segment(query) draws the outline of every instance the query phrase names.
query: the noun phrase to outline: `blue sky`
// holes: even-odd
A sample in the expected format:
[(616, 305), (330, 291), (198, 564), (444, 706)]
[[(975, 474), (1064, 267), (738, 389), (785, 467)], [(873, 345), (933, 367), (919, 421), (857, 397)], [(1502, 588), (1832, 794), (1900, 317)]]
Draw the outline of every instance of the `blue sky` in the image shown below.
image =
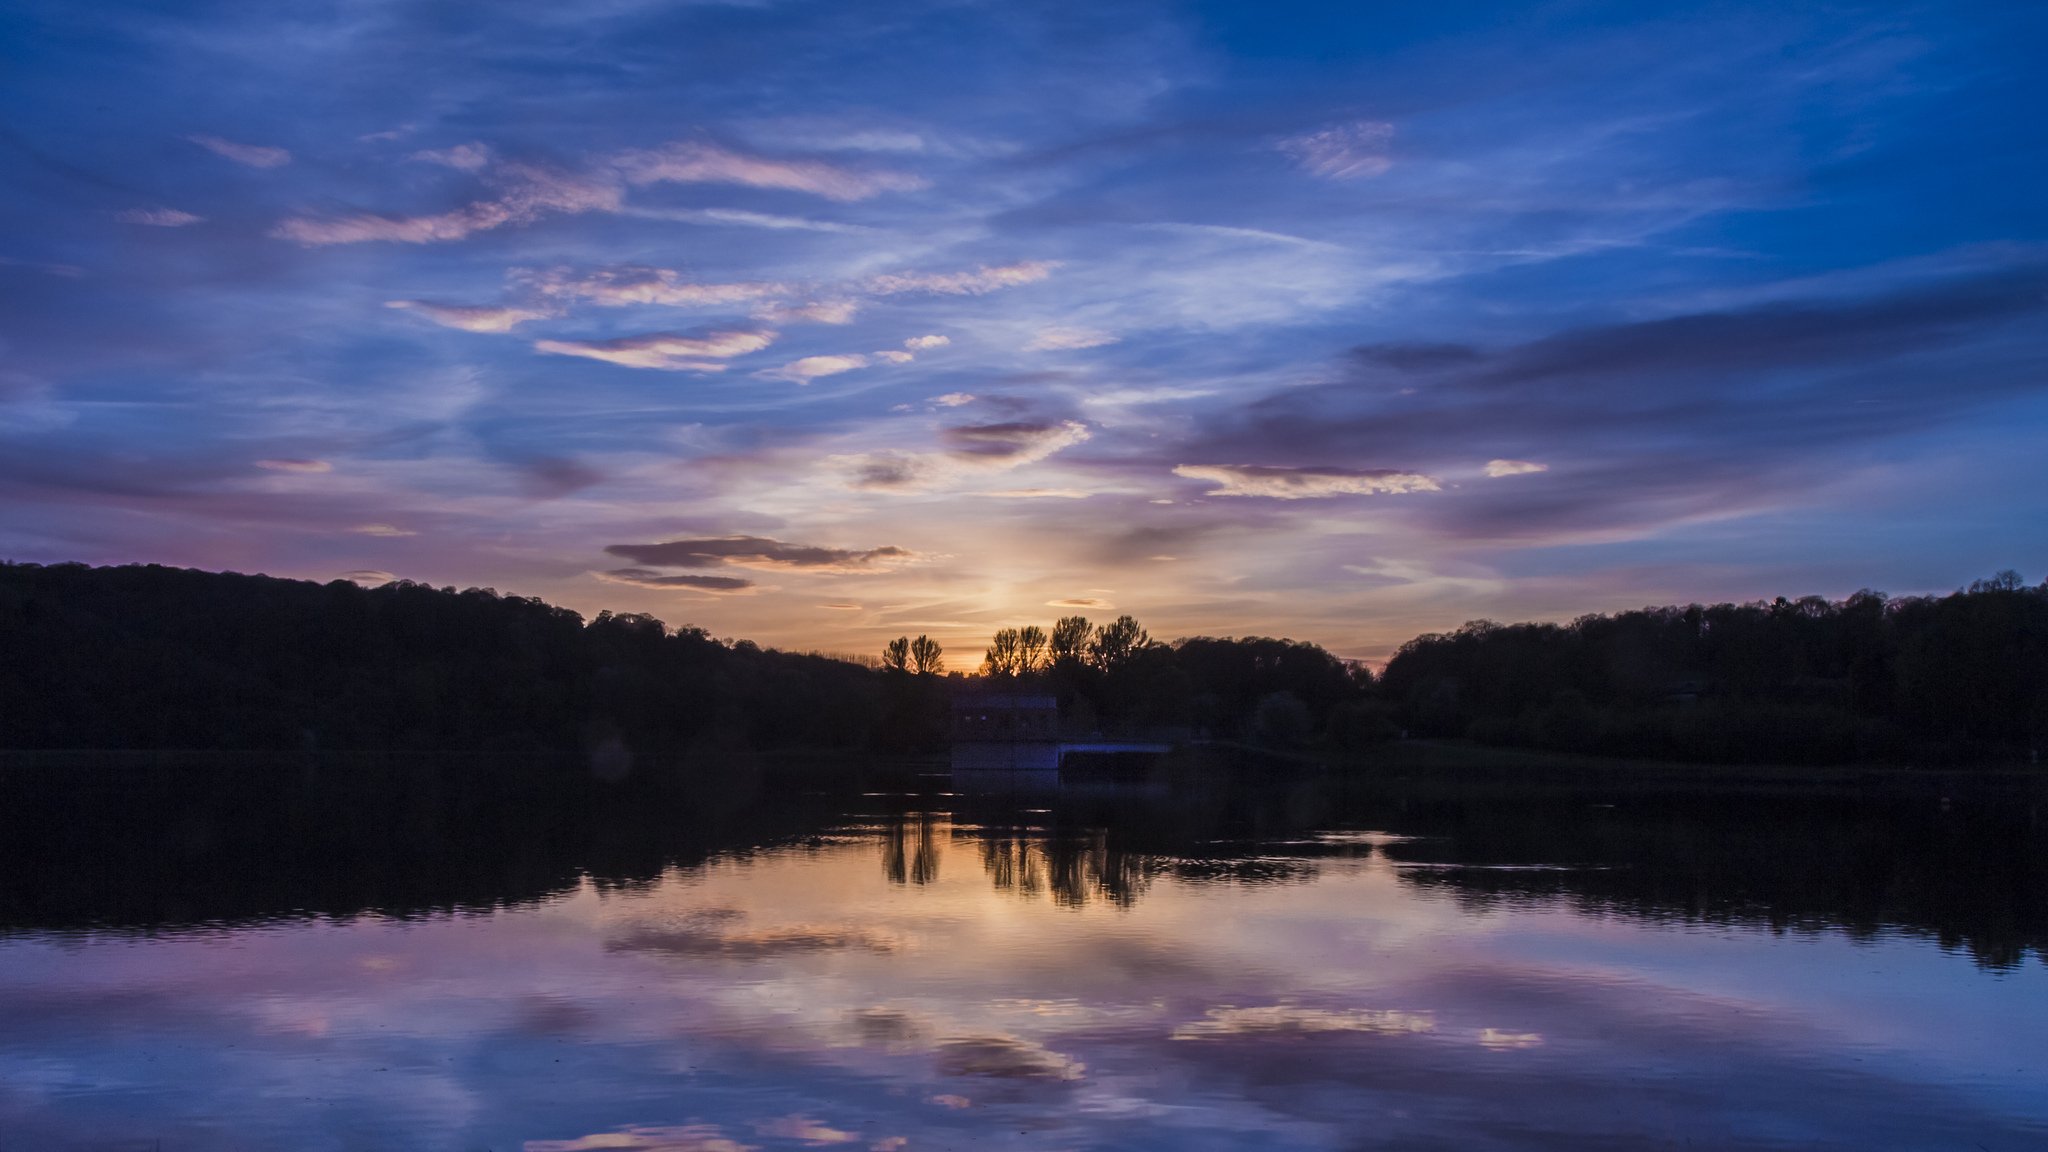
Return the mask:
[(0, 32), (0, 555), (19, 560), (151, 561), (316, 578), (391, 575), (652, 614), (787, 646), (866, 651), (906, 631), (972, 649), (998, 625), (1131, 611), (1159, 634), (1285, 634), (1377, 659), (1417, 631), (1675, 601), (1947, 589), (2002, 567), (2048, 570), (2048, 227), (2044, 9), (2030, 5), (595, 3), (62, 4), (8, 0)]

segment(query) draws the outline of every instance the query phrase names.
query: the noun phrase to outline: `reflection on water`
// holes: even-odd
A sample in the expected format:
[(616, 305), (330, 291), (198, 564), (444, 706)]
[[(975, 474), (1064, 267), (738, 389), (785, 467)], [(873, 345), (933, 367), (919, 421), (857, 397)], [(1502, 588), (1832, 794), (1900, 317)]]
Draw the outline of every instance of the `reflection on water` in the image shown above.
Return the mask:
[(774, 776), (699, 768), (691, 787), (643, 781), (594, 790), (531, 771), (294, 767), (56, 782), (0, 773), (0, 1149), (617, 1149), (1224, 1148), (2044, 1147), (2048, 1133), (2048, 862), (2036, 785), (1930, 778), (1850, 788), (1608, 779), (1539, 788), (1485, 773), (1398, 779), (1272, 778), (1213, 766), (1170, 782), (1047, 796), (952, 795), (941, 780), (866, 765)]

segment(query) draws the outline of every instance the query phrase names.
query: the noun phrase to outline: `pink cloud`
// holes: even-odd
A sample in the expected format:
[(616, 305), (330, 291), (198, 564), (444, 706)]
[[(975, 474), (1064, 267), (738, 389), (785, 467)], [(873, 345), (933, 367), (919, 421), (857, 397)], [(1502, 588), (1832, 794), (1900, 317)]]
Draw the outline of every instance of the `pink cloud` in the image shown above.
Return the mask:
[(719, 361), (761, 350), (773, 343), (778, 334), (769, 330), (738, 330), (711, 333), (698, 338), (669, 334), (655, 334), (604, 341), (574, 341), (544, 340), (534, 343), (536, 351), (594, 359), (629, 367), (673, 371), (716, 372), (726, 369)]
[(1056, 261), (1025, 261), (1003, 266), (984, 266), (968, 272), (946, 273), (907, 273), (876, 276), (867, 282), (867, 290), (876, 295), (914, 293), (930, 293), (944, 295), (982, 295), (1005, 288), (1043, 281), (1061, 264)]
[(928, 186), (922, 178), (904, 173), (850, 169), (821, 161), (776, 159), (742, 153), (713, 144), (701, 142), (677, 142), (658, 149), (623, 153), (612, 164), (634, 186), (661, 183), (711, 183), (801, 191), (840, 201), (862, 200), (889, 191), (912, 191)]
[(209, 135), (190, 135), (187, 140), (236, 163), (251, 167), (265, 169), (282, 166), (291, 162), (292, 154), (284, 148), (240, 143)]

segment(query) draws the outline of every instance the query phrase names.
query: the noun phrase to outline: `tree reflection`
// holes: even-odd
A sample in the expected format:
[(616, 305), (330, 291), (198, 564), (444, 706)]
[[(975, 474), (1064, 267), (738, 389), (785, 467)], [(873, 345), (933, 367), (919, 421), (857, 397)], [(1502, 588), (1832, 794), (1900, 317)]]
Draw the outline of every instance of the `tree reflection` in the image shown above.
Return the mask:
[(898, 885), (913, 884), (922, 886), (936, 882), (939, 877), (940, 853), (937, 846), (937, 831), (942, 818), (928, 811), (901, 815), (891, 819), (882, 833), (884, 871), (890, 881)]
[[(1402, 884), (1480, 908), (1518, 902), (1557, 902), (1596, 914), (1795, 930), (1920, 934), (1996, 968), (2048, 957), (2048, 839), (2040, 819), (2048, 781), (2030, 776), (1901, 775), (1829, 783), (1662, 776), (1638, 769), (1541, 784), (1509, 771), (1275, 778), (1255, 764), (1208, 764), (1158, 793), (1064, 793), (1028, 810), (1005, 798), (900, 793), (893, 810), (858, 833), (860, 859), (878, 850), (886, 882), (917, 889), (939, 883), (943, 855), (954, 846), (973, 852), (994, 891), (1069, 908), (1137, 906), (1159, 884), (1250, 886), (1310, 882), (1328, 868), (1393, 867)], [(680, 774), (694, 786), (658, 786), (651, 771), (618, 785), (564, 784), (560, 773), (497, 762), (328, 763), (305, 760), (238, 767), (0, 772), (0, 930), (167, 929), (305, 916), (414, 915), (485, 910), (549, 899), (585, 885), (626, 892), (701, 870), (709, 860), (767, 853), (840, 851), (848, 806), (876, 802), (817, 788), (818, 776), (776, 780), (774, 768), (723, 759)]]

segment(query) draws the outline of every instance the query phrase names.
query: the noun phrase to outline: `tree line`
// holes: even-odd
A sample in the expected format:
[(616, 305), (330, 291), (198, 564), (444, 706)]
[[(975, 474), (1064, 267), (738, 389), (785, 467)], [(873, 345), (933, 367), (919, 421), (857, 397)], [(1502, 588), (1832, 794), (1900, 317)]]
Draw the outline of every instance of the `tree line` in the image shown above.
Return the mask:
[[(944, 747), (949, 695), (963, 688), (935, 639), (904, 636), (887, 644), (878, 667), (725, 640), (639, 614), (581, 615), (536, 599), (398, 581), (373, 588), (167, 568), (0, 563), (0, 748), (585, 752), (626, 759), (757, 747), (929, 752)], [(1098, 625), (1079, 615), (999, 630), (990, 640), (974, 681), (1057, 695), (1068, 728), (1109, 733), (1170, 728), (1216, 739), (1352, 753), (1404, 733), (1571, 752), (1712, 762), (2006, 762), (2034, 760), (2048, 737), (2048, 590), (2005, 572), (1947, 596), (1894, 598), (1866, 590), (1850, 597), (1650, 608), (1553, 624), (1474, 623), (1406, 643), (1379, 675), (1310, 643), (1284, 639), (1195, 636), (1162, 643), (1129, 615)]]
[(1394, 717), (1415, 733), (1570, 752), (1714, 762), (1840, 763), (1873, 762), (1952, 763), (2035, 761), (2048, 738), (2048, 582), (2030, 587), (2010, 570), (1946, 596), (1891, 597), (1866, 589), (1838, 602), (1815, 597), (1734, 604), (1671, 606), (1580, 618), (1567, 624), (1471, 622), (1451, 633), (1420, 636), (1402, 647), (1387, 665), (1377, 689)]
[(613, 761), (733, 747), (864, 748), (872, 736), (882, 692), (873, 671), (842, 660), (763, 649), (748, 641), (720, 641), (698, 628), (670, 628), (649, 615), (602, 613), (591, 619), (536, 599), (397, 581), (372, 588), (150, 566), (0, 564), (0, 748), (598, 752)]
[[(1206, 737), (1299, 746), (1327, 739), (1346, 747), (1393, 734), (1369, 695), (1373, 676), (1364, 665), (1339, 659), (1315, 644), (1280, 639), (1195, 637), (1160, 643), (1130, 614), (1099, 625), (1077, 614), (1042, 625), (1004, 627), (993, 634), (979, 667), (980, 678), (991, 684), (1056, 695), (1069, 731), (1128, 732), (1171, 728)], [(892, 654), (905, 642), (900, 638), (884, 650), (884, 667), (903, 669)]]

